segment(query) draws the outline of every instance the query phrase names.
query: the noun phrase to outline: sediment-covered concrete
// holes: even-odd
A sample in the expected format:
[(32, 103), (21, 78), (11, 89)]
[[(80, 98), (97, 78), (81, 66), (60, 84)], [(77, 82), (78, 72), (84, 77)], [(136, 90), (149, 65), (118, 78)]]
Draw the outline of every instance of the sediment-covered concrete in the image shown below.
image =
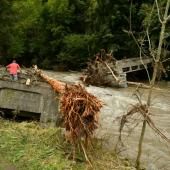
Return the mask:
[(53, 91), (49, 85), (44, 83), (40, 83), (37, 85), (32, 85), (28, 86), (24, 84), (22, 84), (16, 81), (6, 81), (0, 80), (0, 108), (6, 109), (10, 109), (20, 111), (29, 112), (37, 114), (40, 114), (40, 121), (42, 125), (49, 126), (55, 126), (59, 117), (58, 110), (58, 106), (59, 102), (57, 99), (57, 94)]

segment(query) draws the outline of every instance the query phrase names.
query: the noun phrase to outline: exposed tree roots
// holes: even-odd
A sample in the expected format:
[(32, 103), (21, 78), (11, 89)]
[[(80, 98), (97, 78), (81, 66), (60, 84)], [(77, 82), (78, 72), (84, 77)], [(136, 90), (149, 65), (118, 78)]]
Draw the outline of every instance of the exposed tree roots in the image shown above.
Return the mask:
[(85, 88), (80, 85), (69, 85), (67, 84), (51, 78), (44, 74), (39, 70), (35, 69), (37, 74), (50, 84), (54, 90), (56, 92), (60, 93), (60, 110), (63, 116), (65, 129), (66, 129), (66, 136), (69, 141), (73, 144), (77, 144), (82, 138), (86, 141), (90, 138), (94, 131), (97, 127), (98, 123), (98, 117), (100, 110), (102, 106), (102, 102), (93, 95), (89, 93), (85, 90)]
[(113, 86), (113, 82), (118, 82), (118, 77), (117, 79), (118, 74), (116, 69), (116, 65), (115, 61), (116, 61), (111, 54), (106, 54), (105, 51), (102, 53), (96, 54), (95, 59), (90, 61), (87, 63), (87, 67), (82, 76), (81, 79), (84, 83), (88, 85), (89, 84), (99, 86)]
[(66, 130), (70, 132), (70, 136), (73, 143), (76, 143), (76, 140), (81, 138), (82, 137), (88, 138), (92, 135), (98, 124), (98, 116), (101, 106), (102, 108), (102, 103), (94, 96), (86, 91), (81, 85), (73, 85), (69, 86), (65, 86), (65, 90), (61, 97), (61, 111), (63, 114), (64, 118), (64, 122)]

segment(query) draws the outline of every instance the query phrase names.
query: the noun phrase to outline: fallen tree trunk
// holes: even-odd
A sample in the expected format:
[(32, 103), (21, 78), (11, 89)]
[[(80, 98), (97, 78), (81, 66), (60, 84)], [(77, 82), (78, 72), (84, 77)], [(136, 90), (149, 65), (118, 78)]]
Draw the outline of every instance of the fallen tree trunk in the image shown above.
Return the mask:
[[(127, 81), (127, 84), (132, 85), (139, 86), (137, 87), (149, 89), (152, 87), (148, 85), (146, 85), (142, 83), (135, 82)], [(155, 88), (152, 89), (157, 90), (162, 90), (159, 88), (153, 87)]]
[(46, 75), (42, 72), (39, 70), (39, 73), (37, 70), (38, 75), (51, 85), (54, 91), (58, 93), (64, 93), (65, 89), (66, 83), (61, 82)]
[(84, 138), (86, 140), (91, 137), (94, 131), (98, 126), (98, 119), (99, 113), (103, 103), (93, 95), (87, 92), (84, 87), (79, 84), (80, 85), (69, 85), (65, 83), (61, 82), (46, 75), (41, 71), (36, 68), (35, 67), (35, 71), (37, 75), (38, 75), (51, 85), (55, 92), (59, 93), (61, 94), (60, 99), (60, 110), (63, 116), (64, 122), (64, 124), (66, 131), (68, 139), (72, 144), (76, 144), (80, 139), (80, 138)]

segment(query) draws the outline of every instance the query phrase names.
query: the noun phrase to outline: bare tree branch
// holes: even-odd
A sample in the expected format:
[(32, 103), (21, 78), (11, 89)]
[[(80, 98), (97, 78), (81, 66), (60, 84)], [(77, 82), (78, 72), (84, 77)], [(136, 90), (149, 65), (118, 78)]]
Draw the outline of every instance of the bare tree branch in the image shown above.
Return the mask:
[[(154, 69), (152, 78), (151, 83), (151, 87), (153, 87), (155, 83), (157, 75), (159, 64), (161, 56), (162, 50), (163, 41), (164, 39), (165, 29), (167, 21), (166, 19), (168, 15), (169, 8), (170, 2), (170, 0), (167, 0), (166, 7), (164, 15), (164, 19), (162, 23), (160, 36), (159, 41), (158, 49), (157, 50), (157, 54), (156, 56)], [(149, 107), (151, 100), (152, 88), (151, 88), (148, 95), (148, 99), (147, 103)]]
[(149, 49), (151, 56), (152, 56), (154, 61), (155, 61), (155, 57), (152, 46), (151, 47), (151, 42), (149, 34), (149, 29), (147, 28), (146, 32), (149, 44)]
[[(142, 42), (143, 43), (145, 39), (146, 35), (148, 40), (149, 45), (149, 49), (150, 53), (154, 60), (154, 68), (151, 81), (150, 82), (148, 97), (146, 103), (147, 104), (142, 104), (140, 96), (137, 95), (138, 101), (138, 103), (134, 106), (132, 108), (127, 114), (122, 116), (120, 128), (119, 130), (120, 132), (119, 140), (121, 140), (121, 131), (122, 131), (125, 124), (129, 122), (128, 119), (130, 119), (136, 114), (140, 114), (142, 115), (144, 119), (142, 120), (143, 122), (141, 133), (138, 146), (138, 153), (136, 161), (136, 168), (139, 170), (140, 168), (140, 161), (143, 147), (142, 149), (142, 146), (144, 137), (146, 129), (146, 125), (147, 125), (152, 129), (153, 129), (156, 134), (157, 134), (166, 141), (170, 143), (170, 139), (163, 134), (156, 126), (150, 117), (149, 109), (151, 105), (151, 98), (152, 92), (154, 88), (155, 83), (159, 69), (161, 61), (161, 57), (163, 44), (165, 35), (165, 29), (167, 21), (170, 19), (170, 15), (169, 17), (168, 14), (170, 4), (170, 0), (167, 0), (166, 6), (162, 20), (161, 19), (158, 3), (158, 1), (156, 0), (154, 1), (153, 8), (155, 3), (156, 4), (157, 10), (158, 18), (161, 24), (161, 30), (159, 38), (159, 42), (158, 47), (156, 53), (154, 51), (151, 44), (151, 40), (149, 36), (149, 28), (151, 23), (152, 22), (148, 23), (148, 26), (146, 30), (146, 34), (143, 39)], [(134, 40), (139, 48), (140, 52), (140, 57), (142, 62), (142, 55), (143, 51), (142, 49), (142, 45), (140, 45), (133, 34), (131, 24), (129, 33), (130, 32)], [(132, 4), (132, 0), (131, 0), (130, 15), (130, 20), (131, 18), (131, 12)], [(152, 14), (152, 12), (150, 16), (151, 18)]]
[(164, 60), (161, 62), (165, 62), (169, 60), (170, 60), (170, 58), (168, 58)]
[(162, 20), (160, 15), (159, 6), (157, 0), (155, 0), (156, 5), (157, 9), (158, 18), (160, 22), (161, 24), (162, 22)]
[(144, 64), (141, 53), (141, 47), (140, 49), (140, 54), (139, 52), (140, 56), (140, 60), (145, 69), (146, 70), (149, 82), (150, 84), (151, 79), (149, 73), (149, 72), (146, 65)]

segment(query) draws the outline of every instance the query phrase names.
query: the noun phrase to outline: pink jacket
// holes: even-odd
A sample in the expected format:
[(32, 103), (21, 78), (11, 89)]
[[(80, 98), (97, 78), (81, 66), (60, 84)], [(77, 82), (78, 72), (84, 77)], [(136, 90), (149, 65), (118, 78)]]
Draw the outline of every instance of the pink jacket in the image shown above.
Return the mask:
[(13, 75), (17, 74), (17, 72), (20, 68), (20, 66), (16, 63), (12, 63), (6, 66), (10, 74), (15, 74)]

